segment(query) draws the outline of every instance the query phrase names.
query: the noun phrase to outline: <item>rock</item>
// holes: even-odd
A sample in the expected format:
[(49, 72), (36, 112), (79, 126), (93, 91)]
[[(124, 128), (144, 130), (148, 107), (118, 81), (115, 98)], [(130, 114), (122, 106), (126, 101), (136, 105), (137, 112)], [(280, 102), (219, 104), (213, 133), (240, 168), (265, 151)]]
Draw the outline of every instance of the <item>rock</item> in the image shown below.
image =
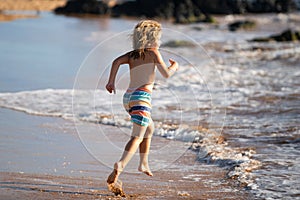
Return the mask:
[(292, 41), (300, 41), (300, 32), (298, 31), (294, 31), (290, 29), (289, 29), (277, 35), (272, 35), (268, 37), (262, 38), (256, 38), (250, 41), (257, 42), (266, 42), (275, 41), (279, 42)]
[(203, 11), (207, 13), (216, 14), (242, 14), (248, 12), (262, 13), (265, 12), (289, 12), (292, 10), (296, 10), (297, 8), (296, 3), (292, 0), (197, 0), (192, 1)]
[(54, 11), (55, 13), (60, 14), (99, 14), (103, 15), (104, 14), (108, 14), (110, 10), (108, 6), (104, 3), (100, 2), (96, 0), (71, 0), (67, 2), (65, 6), (56, 8)]
[(143, 15), (150, 18), (157, 17), (169, 19), (169, 18), (173, 17), (174, 13), (174, 10), (176, 5), (176, 1), (164, 0), (137, 0), (138, 4), (139, 2), (139, 7), (141, 10)]
[(296, 3), (292, 0), (256, 0), (248, 3), (247, 8), (248, 12), (262, 13), (267, 12), (289, 12), (292, 10), (298, 9), (297, 8)]
[(155, 18), (155, 17), (167, 19), (174, 19), (176, 23), (183, 23), (206, 22), (213, 22), (215, 21), (212, 17), (207, 14), (204, 14), (199, 7), (194, 3), (198, 0), (172, 0), (174, 1), (166, 0), (138, 0), (134, 1), (130, 1), (116, 6), (112, 8), (112, 16), (136, 16), (140, 17), (143, 16), (149, 18)]
[(246, 12), (247, 3), (243, 0), (198, 0), (194, 0), (195, 4), (199, 7), (206, 13), (219, 14), (231, 14), (236, 13), (240, 14)]
[(193, 23), (201, 21), (204, 19), (202, 14), (198, 7), (195, 7), (193, 2), (191, 1), (193, 0), (186, 0), (175, 3), (175, 7), (174, 14), (176, 24), (177, 23)]
[(257, 24), (253, 21), (246, 20), (242, 21), (237, 21), (232, 23), (228, 25), (229, 30), (232, 31), (237, 31), (239, 29), (243, 29), (248, 30), (254, 28), (256, 25)]
[(141, 16), (142, 14), (137, 3), (132, 1), (131, 1), (118, 5), (117, 5), (112, 8), (111, 15), (114, 17), (119, 17), (124, 15), (125, 16)]
[(124, 16), (122, 15), (129, 16), (137, 16), (139, 17), (144, 16), (148, 18), (160, 17), (163, 18), (169, 18), (173, 16), (174, 5), (173, 1), (163, 0), (160, 1), (156, 0), (151, 0), (153, 1), (147, 0), (137, 0), (135, 1), (131, 1), (125, 2), (112, 8), (112, 15), (115, 16)]
[(198, 31), (202, 31), (204, 29), (201, 27), (194, 27), (191, 29)]
[(300, 32), (290, 30), (290, 29), (287, 30), (278, 35), (271, 36), (271, 38), (275, 40), (276, 41), (295, 41), (300, 40)]
[(170, 41), (165, 43), (160, 46), (165, 47), (176, 48), (181, 47), (196, 47), (196, 44), (188, 41), (182, 40), (172, 40)]

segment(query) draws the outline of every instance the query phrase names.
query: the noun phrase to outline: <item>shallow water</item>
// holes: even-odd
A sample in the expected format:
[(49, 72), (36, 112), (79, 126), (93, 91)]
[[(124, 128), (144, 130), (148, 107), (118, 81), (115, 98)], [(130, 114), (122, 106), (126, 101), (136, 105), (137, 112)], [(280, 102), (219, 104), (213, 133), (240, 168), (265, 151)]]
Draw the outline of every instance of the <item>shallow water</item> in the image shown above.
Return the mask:
[[(276, 199), (280, 198), (291, 199), (299, 197), (300, 193), (299, 149), (300, 135), (299, 125), (300, 121), (300, 43), (280, 43), (260, 44), (247, 42), (250, 38), (264, 36), (283, 30), (290, 25), (276, 15), (263, 15), (260, 28), (252, 31), (228, 32), (224, 24), (217, 27), (213, 25), (175, 25), (164, 23), (165, 30), (162, 43), (173, 39), (183, 39), (199, 43), (196, 48), (161, 48), (163, 56), (176, 58), (181, 64), (181, 70), (173, 77), (167, 81), (159, 77), (153, 95), (153, 118), (157, 125), (157, 135), (186, 142), (200, 141), (199, 161), (213, 162), (231, 170), (231, 176), (237, 176), (239, 181), (247, 185), (249, 189), (259, 197), (267, 199)], [(120, 19), (86, 19), (57, 16), (44, 12), (40, 19), (22, 20), (0, 24), (1, 32), (0, 49), (1, 71), (0, 106), (43, 116), (53, 116), (98, 123), (117, 125), (128, 135), (130, 122), (121, 105), (122, 95), (126, 88), (128, 72), (127, 67), (122, 68), (117, 85), (118, 90), (116, 95), (110, 96), (103, 90), (103, 84), (106, 82), (109, 64), (114, 57), (130, 49), (130, 41), (125, 40), (136, 21)], [(228, 141), (222, 144), (216, 144), (213, 137), (224, 135)], [(292, 23), (297, 25), (299, 16), (296, 14)], [(279, 24), (277, 31), (273, 30), (274, 24)], [(203, 31), (197, 31), (194, 26), (200, 26)], [(213, 135), (207, 133), (204, 129), (214, 131)], [(224, 23), (233, 17), (224, 18)], [(100, 42), (99, 46), (90, 52)], [(73, 84), (76, 90), (72, 90)], [(88, 54), (87, 60), (83, 61)], [(21, 31), (25, 31), (21, 36)]]

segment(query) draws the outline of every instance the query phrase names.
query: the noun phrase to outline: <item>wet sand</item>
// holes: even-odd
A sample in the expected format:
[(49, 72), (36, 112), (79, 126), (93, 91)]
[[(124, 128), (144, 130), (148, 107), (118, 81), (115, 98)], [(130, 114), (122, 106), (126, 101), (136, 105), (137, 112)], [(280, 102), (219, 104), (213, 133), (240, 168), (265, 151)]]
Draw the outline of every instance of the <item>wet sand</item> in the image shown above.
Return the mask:
[[(225, 180), (223, 184), (214, 185), (214, 181), (218, 181), (224, 174), (218, 170), (217, 171), (203, 174), (201, 178), (203, 182), (195, 182), (191, 180), (182, 180), (183, 171), (179, 173), (163, 171), (155, 174), (155, 177), (150, 179), (145, 177), (142, 175), (123, 175), (123, 188), (125, 191), (127, 199), (213, 199), (252, 199), (247, 193), (239, 191), (233, 192), (227, 190), (232, 190)], [(0, 183), (1, 199), (7, 199), (5, 200), (16, 199), (100, 199), (120, 199), (121, 197), (117, 197), (107, 190), (107, 187), (104, 180), (99, 180), (94, 178), (76, 177), (57, 176), (51, 175), (27, 174), (13, 173), (8, 173), (0, 172), (1, 181)]]
[[(110, 166), (104, 165), (88, 153), (78, 136), (73, 122), (56, 118), (33, 116), (18, 112), (0, 108), (0, 124), (1, 128), (0, 135), (1, 150), (0, 161), (0, 199), (106, 199), (121, 199), (107, 190), (106, 179), (111, 170)], [(253, 199), (253, 196), (243, 189), (235, 185), (233, 181), (226, 179), (226, 171), (218, 167), (196, 161), (196, 153), (188, 150), (176, 161), (158, 171), (154, 171), (154, 177), (148, 177), (142, 173), (124, 172), (119, 176), (123, 183), (123, 187), (128, 199)], [(101, 125), (102, 130), (109, 133), (116, 141), (125, 144), (128, 138), (122, 135), (117, 127)], [(166, 144), (166, 139), (159, 137), (153, 137), (153, 147)], [(98, 125), (88, 123), (86, 127), (93, 127), (88, 131), (95, 131)], [(156, 157), (150, 156), (150, 160), (159, 160), (164, 161), (163, 157), (156, 155)], [(103, 155), (111, 156), (112, 152), (108, 148)], [(91, 134), (97, 135), (97, 131)]]

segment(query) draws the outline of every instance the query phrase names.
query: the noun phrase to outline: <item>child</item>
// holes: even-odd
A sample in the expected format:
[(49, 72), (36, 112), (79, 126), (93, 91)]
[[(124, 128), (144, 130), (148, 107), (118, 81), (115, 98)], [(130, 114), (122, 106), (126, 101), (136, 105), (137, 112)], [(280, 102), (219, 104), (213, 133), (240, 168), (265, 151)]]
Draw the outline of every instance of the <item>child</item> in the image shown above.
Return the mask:
[(130, 69), (130, 80), (129, 87), (123, 97), (123, 103), (126, 110), (130, 115), (133, 123), (132, 134), (130, 139), (127, 144), (120, 160), (114, 164), (114, 170), (108, 177), (107, 182), (109, 185), (114, 183), (117, 181), (118, 177), (139, 147), (140, 159), (138, 170), (149, 176), (153, 176), (153, 175), (148, 165), (148, 156), (150, 148), (151, 138), (154, 131), (154, 125), (151, 116), (151, 95), (155, 79), (155, 68), (157, 67), (160, 73), (166, 78), (171, 77), (178, 68), (178, 63), (169, 58), (170, 66), (166, 66), (158, 49), (161, 35), (161, 24), (152, 20), (143, 20), (136, 25), (133, 34), (133, 50), (117, 58), (113, 61), (108, 83), (107, 83), (106, 88), (109, 93), (116, 93), (115, 84), (115, 78), (120, 65), (124, 64), (128, 64)]

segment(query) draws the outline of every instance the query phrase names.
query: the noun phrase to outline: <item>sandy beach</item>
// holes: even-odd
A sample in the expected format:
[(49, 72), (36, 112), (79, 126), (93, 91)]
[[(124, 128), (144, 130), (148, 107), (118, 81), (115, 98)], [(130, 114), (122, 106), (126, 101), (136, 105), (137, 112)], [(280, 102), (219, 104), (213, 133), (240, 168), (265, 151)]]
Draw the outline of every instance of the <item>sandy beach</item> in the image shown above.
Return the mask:
[(56, 8), (65, 5), (66, 1), (67, 0), (14, 0), (1, 0), (0, 3), (0, 22), (3, 21), (9, 21), (17, 19), (28, 18), (34, 18), (38, 17), (39, 12), (42, 11), (51, 11)]
[(23, 10), (32, 10), (37, 11), (35, 10), (42, 11), (50, 11), (56, 8), (57, 7), (65, 5), (66, 1), (67, 0), (12, 0), (1, 0), (0, 3), (0, 10)]
[[(72, 122), (60, 119), (45, 117), (32, 116), (22, 113), (5, 109), (1, 109), (0, 113), (1, 125), (1, 145), (5, 150), (6, 154), (1, 154), (0, 191), (0, 199), (117, 199), (121, 199), (107, 190), (106, 179), (111, 170), (110, 167), (103, 165), (89, 154), (80, 141)], [(196, 161), (196, 154), (188, 150), (186, 154), (182, 155), (178, 160), (167, 167), (159, 171), (154, 171), (154, 177), (150, 178), (140, 173), (134, 173), (124, 172), (120, 177), (123, 183), (123, 187), (128, 199), (225, 199), (252, 199), (250, 194), (243, 189), (238, 187), (233, 181), (226, 179), (226, 172), (216, 166), (203, 163)], [(103, 129), (120, 142), (125, 142), (122, 137), (116, 137), (121, 134), (118, 128), (101, 125)], [(153, 146), (159, 146), (165, 143), (166, 139), (159, 137), (154, 137)], [(14, 133), (8, 132), (13, 129), (15, 123), (19, 124)], [(90, 130), (95, 131), (96, 125), (89, 124)], [(110, 155), (110, 149), (107, 149), (106, 155)], [(157, 157), (151, 157), (151, 159), (164, 159)]]

